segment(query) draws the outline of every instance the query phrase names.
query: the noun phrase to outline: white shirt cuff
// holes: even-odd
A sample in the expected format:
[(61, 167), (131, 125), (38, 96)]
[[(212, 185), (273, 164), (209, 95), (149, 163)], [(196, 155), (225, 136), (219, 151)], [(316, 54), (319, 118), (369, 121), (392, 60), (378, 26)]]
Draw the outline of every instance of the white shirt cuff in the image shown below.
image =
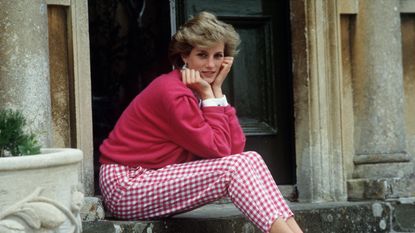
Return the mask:
[(202, 101), (202, 106), (205, 107), (220, 106), (224, 106), (222, 107), (228, 106), (228, 103), (225, 95), (224, 94), (222, 98), (212, 98), (206, 99)]

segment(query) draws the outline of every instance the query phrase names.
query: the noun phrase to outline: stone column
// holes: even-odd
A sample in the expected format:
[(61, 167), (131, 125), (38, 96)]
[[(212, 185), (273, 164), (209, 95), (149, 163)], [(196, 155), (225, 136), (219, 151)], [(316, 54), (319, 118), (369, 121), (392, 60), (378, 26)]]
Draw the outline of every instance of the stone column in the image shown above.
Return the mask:
[(30, 130), (38, 136), (38, 140), (45, 146), (49, 146), (51, 142), (51, 118), (50, 95), (49, 79), (48, 50), (48, 25), (47, 6), (44, 0), (18, 0), (14, 1), (0, 1), (0, 92), (0, 108), (10, 108), (22, 111), (26, 117)]
[[(361, 179), (349, 181), (349, 197), (358, 198), (360, 194), (362, 198), (383, 198), (397, 193), (390, 193), (391, 187), (391, 181), (395, 182), (411, 172), (412, 168), (409, 162), (410, 158), (406, 151), (404, 108), (403, 79), (399, 0), (365, 0), (359, 2), (359, 13), (357, 14), (353, 44), (353, 77), (355, 124), (355, 155), (354, 159), (355, 167), (353, 177)], [(375, 189), (379, 192), (369, 194), (364, 191)], [(373, 187), (378, 184), (378, 188)]]
[(293, 76), (295, 119), (297, 178), (297, 184), (300, 201), (305, 202), (343, 201), (347, 199), (346, 180), (343, 165), (343, 133), (344, 117), (342, 111), (342, 91), (340, 48), (338, 2), (337, 0), (308, 0), (304, 1), (290, 0), (291, 14), (293, 49)]

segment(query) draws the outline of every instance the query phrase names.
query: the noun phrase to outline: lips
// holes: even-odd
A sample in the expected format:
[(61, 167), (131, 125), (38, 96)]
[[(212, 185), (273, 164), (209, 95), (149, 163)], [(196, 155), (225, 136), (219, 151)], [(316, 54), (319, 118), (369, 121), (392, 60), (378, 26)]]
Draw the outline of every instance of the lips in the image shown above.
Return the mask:
[(215, 75), (216, 72), (214, 71), (203, 71), (201, 72), (204, 77), (209, 77)]

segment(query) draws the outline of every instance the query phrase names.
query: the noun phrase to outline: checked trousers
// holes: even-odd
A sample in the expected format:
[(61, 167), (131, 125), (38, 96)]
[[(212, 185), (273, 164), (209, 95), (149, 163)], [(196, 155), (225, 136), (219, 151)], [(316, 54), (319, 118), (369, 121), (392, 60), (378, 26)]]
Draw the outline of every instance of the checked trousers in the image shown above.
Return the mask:
[(251, 151), (216, 159), (208, 159), (170, 165), (156, 170), (137, 167), (131, 167), (115, 164), (102, 165), (100, 169), (100, 186), (106, 207), (115, 217), (126, 220), (151, 219), (170, 216), (182, 212), (194, 209), (223, 197), (228, 196), (238, 209), (263, 232), (269, 232), (272, 223), (279, 217), (285, 220), (293, 215), (285, 201), (262, 158), (258, 153)]

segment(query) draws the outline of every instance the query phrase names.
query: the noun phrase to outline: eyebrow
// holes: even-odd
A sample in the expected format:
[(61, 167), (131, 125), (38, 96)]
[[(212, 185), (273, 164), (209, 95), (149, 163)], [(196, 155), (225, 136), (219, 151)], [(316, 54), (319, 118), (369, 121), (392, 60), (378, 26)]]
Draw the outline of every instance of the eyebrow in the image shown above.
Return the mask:
[[(208, 53), (208, 51), (204, 49), (196, 49), (196, 52), (203, 52)], [(222, 51), (213, 52), (216, 54), (217, 53), (225, 53)]]

